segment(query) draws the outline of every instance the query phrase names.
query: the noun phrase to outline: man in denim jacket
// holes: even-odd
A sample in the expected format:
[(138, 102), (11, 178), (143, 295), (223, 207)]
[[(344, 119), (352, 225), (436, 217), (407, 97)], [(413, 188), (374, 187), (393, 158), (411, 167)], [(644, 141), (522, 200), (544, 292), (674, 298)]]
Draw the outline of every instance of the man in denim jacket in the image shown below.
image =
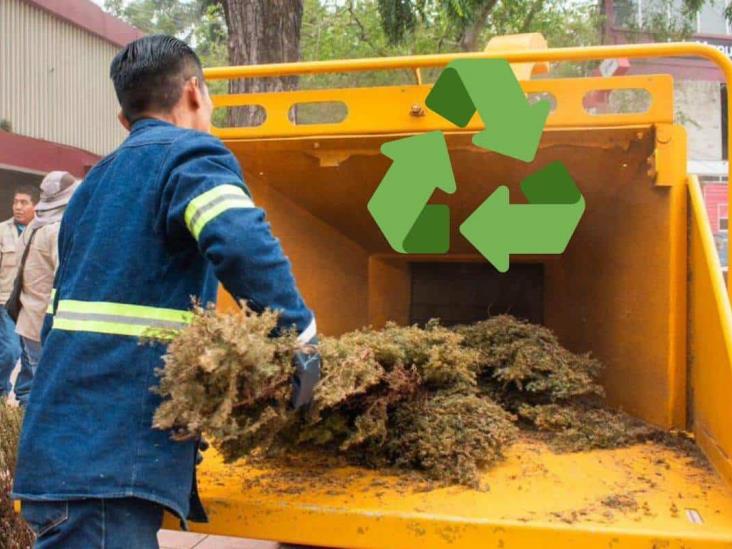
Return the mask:
[(316, 331), (314, 315), (303, 302), (292, 275), (290, 265), (262, 212), (254, 203), (235, 158), (222, 142), (209, 134), (212, 105), (197, 56), (185, 43), (165, 35), (139, 39), (120, 51), (111, 64), (111, 75), (121, 107), (120, 121), (131, 133), (124, 143), (89, 172), (67, 207), (59, 232), (59, 262), (51, 310), (44, 329), (43, 350), (24, 422), (13, 496), (23, 501), (23, 514), (38, 535), (37, 548), (128, 547), (138, 549), (156, 547), (163, 509), (169, 509), (183, 519), (206, 520), (195, 487), (196, 438), (176, 443), (170, 433), (151, 429), (152, 417), (161, 399), (149, 389), (156, 383), (155, 369), (162, 366), (163, 345), (140, 345), (139, 336), (152, 327), (183, 327), (190, 317), (191, 295), (206, 303), (215, 301), (218, 281), (236, 298), (245, 299), (255, 310), (272, 309), (280, 313), (279, 330), (295, 328), (304, 347), (298, 359), (293, 403), (296, 407), (308, 403), (319, 374), (319, 360), (313, 347)]

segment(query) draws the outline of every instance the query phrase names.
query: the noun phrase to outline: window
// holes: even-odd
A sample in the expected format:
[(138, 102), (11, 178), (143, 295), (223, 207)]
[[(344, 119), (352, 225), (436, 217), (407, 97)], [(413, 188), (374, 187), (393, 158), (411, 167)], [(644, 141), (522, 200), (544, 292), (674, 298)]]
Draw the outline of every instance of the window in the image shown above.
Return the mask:
[(725, 217), (719, 219), (719, 231), (728, 231), (728, 219), (729, 218)]

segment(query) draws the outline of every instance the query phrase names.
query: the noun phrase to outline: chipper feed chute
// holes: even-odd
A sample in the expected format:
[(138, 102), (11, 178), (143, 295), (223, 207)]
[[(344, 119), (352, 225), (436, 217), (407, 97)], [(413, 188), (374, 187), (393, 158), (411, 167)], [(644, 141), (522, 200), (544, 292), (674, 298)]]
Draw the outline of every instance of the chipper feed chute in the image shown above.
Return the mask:
[[(610, 404), (666, 429), (689, 429), (713, 466), (709, 469), (653, 443), (595, 452), (556, 454), (537, 444), (521, 443), (511, 448), (506, 461), (483, 474), (487, 491), (451, 487), (422, 492), (379, 472), (352, 468), (321, 470), (315, 467), (285, 474), (242, 463), (227, 467), (209, 450), (198, 477), (212, 521), (197, 531), (337, 547), (732, 547), (732, 427), (729, 398), (732, 393), (732, 338), (730, 308), (696, 179), (687, 175), (685, 130), (673, 122), (673, 82), (669, 75), (522, 81), (525, 93), (550, 95), (554, 104), (534, 163), (528, 164), (476, 148), (470, 138), (482, 125), (477, 115), (465, 129), (456, 128), (424, 106), (430, 86), (421, 83), (420, 67), (445, 65), (451, 56), (423, 57), (221, 69), (210, 70), (208, 78), (230, 78), (383, 69), (415, 69), (418, 82), (414, 85), (216, 96), (216, 106), (260, 105), (267, 117), (259, 127), (218, 129), (218, 133), (239, 159), (256, 202), (265, 208), (274, 229), (291, 259), (302, 292), (317, 314), (320, 331), (333, 335), (367, 325), (419, 322), (438, 316), (448, 323), (474, 321), (490, 313), (510, 312), (548, 326), (572, 352), (591, 352), (605, 364), (604, 384)], [(529, 173), (555, 160), (563, 161), (586, 200), (586, 212), (563, 255), (511, 256), (511, 270), (501, 275), (459, 234), (457, 227), (498, 185), (509, 185), (512, 201), (521, 201), (518, 185)], [(379, 152), (384, 142), (433, 129), (445, 132), (458, 190), (450, 195), (437, 190), (430, 202), (450, 206), (452, 227), (450, 252), (443, 255), (405, 255), (394, 252), (367, 211), (367, 203), (392, 162)], [(710, 47), (666, 44), (661, 46), (501, 52), (502, 57), (518, 62), (678, 54), (707, 56), (732, 74), (728, 61)], [(645, 90), (651, 101), (645, 112), (594, 115), (584, 108), (586, 98), (601, 90)], [(291, 123), (293, 104), (340, 102), (348, 111), (341, 123)]]

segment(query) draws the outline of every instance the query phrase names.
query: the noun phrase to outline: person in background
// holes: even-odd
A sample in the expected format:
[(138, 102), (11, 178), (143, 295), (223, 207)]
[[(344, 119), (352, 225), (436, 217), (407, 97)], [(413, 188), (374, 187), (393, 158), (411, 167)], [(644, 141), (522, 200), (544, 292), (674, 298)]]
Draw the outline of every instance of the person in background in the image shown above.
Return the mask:
[(54, 278), (58, 263), (58, 253), (57, 246), (59, 229), (64, 211), (79, 182), (74, 176), (67, 172), (53, 170), (42, 180), (40, 200), (35, 208), (35, 216), (21, 236), (16, 257), (21, 258), (26, 247), (31, 243), (22, 274), (22, 287), (20, 298), (22, 306), (17, 321), (16, 331), (21, 339), (21, 368), (15, 386), (15, 396), (21, 406), (26, 406), (41, 353), (41, 331), (45, 315), (50, 301)]
[(12, 290), (19, 258), (17, 251), (20, 236), (25, 228), (34, 217), (34, 209), (39, 197), (39, 191), (35, 186), (23, 185), (16, 188), (12, 207), (13, 217), (0, 224), (0, 398), (6, 398), (11, 389), (10, 376), (21, 353), (19, 336), (15, 333), (15, 327), (5, 308), (5, 304), (9, 297)]

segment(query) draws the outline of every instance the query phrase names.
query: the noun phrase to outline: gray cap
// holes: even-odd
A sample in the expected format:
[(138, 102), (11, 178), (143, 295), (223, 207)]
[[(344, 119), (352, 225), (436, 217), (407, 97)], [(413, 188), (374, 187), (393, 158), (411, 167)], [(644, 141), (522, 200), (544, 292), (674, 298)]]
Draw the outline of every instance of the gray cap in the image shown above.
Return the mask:
[(52, 210), (65, 206), (80, 183), (72, 174), (62, 171), (52, 171), (45, 176), (40, 186), (41, 190), (40, 200), (35, 208), (36, 212)]

